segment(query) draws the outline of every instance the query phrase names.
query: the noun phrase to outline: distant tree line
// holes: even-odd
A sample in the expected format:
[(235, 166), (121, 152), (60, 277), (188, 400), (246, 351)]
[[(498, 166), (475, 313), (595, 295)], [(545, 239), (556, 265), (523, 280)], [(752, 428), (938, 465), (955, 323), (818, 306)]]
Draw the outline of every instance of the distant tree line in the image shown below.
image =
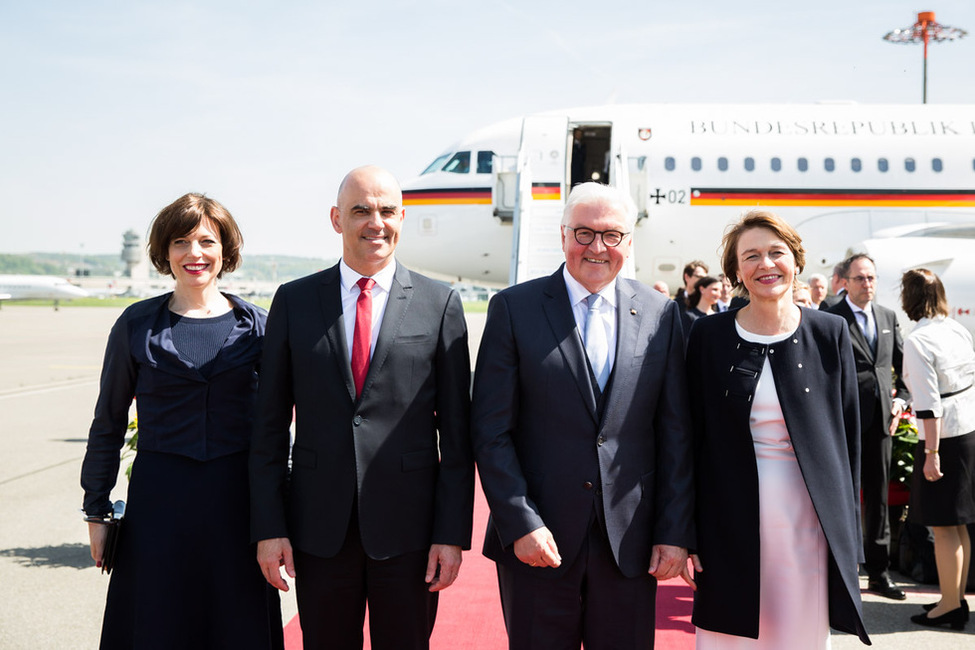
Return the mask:
[[(76, 275), (111, 276), (122, 272), (125, 267), (119, 255), (107, 254), (34, 253), (20, 254), (0, 254), (0, 274), (18, 274), (72, 276)], [(231, 276), (237, 282), (250, 280), (283, 282), (319, 271), (334, 264), (336, 260), (274, 255), (250, 255), (244, 254), (242, 266)]]

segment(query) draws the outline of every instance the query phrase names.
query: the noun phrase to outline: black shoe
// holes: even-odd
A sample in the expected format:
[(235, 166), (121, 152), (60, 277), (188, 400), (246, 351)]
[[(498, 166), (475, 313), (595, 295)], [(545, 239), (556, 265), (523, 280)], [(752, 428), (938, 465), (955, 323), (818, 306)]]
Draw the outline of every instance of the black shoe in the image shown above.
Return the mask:
[(961, 606), (943, 615), (932, 618), (925, 614), (919, 614), (911, 617), (912, 622), (928, 627), (939, 627), (943, 625), (948, 625), (954, 630), (964, 630), (966, 623), (965, 617), (966, 613)]
[(905, 600), (906, 596), (905, 592), (894, 584), (888, 576), (885, 575), (875, 579), (872, 578), (868, 580), (868, 591), (876, 593), (883, 597), (895, 600)]
[[(962, 597), (961, 602), (961, 608), (965, 613), (965, 620), (967, 623), (970, 619), (970, 612), (969, 605), (966, 599)], [(922, 606), (925, 611), (929, 612), (935, 608), (940, 602), (936, 602), (923, 605)]]

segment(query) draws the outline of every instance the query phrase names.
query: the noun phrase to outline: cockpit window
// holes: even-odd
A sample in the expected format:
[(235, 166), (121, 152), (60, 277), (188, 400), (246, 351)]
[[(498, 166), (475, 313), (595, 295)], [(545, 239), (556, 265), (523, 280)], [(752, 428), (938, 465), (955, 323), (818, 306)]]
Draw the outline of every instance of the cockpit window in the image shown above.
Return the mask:
[(440, 170), (446, 160), (450, 158), (451, 154), (448, 153), (440, 156), (435, 159), (428, 167), (424, 169), (421, 175), (432, 173)]
[(453, 156), (444, 166), (442, 171), (452, 173), (468, 173), (470, 169), (470, 151), (463, 151), (455, 153)]
[(477, 154), (477, 164), (476, 173), (482, 174), (492, 173), (494, 152), (492, 151), (479, 151)]

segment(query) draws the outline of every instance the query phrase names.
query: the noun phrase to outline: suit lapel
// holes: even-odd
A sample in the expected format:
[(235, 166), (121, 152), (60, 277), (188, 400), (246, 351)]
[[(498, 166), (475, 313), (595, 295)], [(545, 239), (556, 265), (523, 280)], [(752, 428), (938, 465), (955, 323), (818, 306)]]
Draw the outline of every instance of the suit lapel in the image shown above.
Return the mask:
[(591, 381), (586, 355), (576, 324), (561, 268), (549, 278), (545, 286), (542, 307), (563, 356), (578, 386), (582, 399), (594, 420), (598, 420), (594, 387)]
[(386, 359), (403, 322), (413, 298), (413, 288), (411, 274), (406, 268), (397, 263), (393, 281), (390, 291), (381, 323), (375, 350), (372, 355), (362, 392), (365, 396), (373, 382), (376, 375), (381, 369)]
[(639, 316), (643, 312), (642, 305), (638, 300), (636, 292), (622, 280), (617, 278), (617, 341), (614, 365), (611, 376), (611, 389), (603, 411), (604, 419), (621, 397), (629, 395), (629, 387), (631, 366), (625, 361), (633, 359), (637, 353), (638, 341), (640, 337), (640, 327), (642, 320)]
[(894, 324), (893, 320), (886, 311), (881, 311), (875, 304), (873, 307), (874, 315), (877, 331), (877, 352), (876, 359), (891, 359), (892, 355), (893, 337), (893, 330)]
[(341, 279), (338, 264), (323, 272), (322, 282), (319, 286), (319, 298), (324, 324), (326, 329), (325, 334), (329, 344), (329, 349), (335, 351), (332, 355), (342, 378), (346, 384), (350, 399), (355, 400), (355, 390), (348, 351), (348, 340), (345, 330), (342, 307), (341, 286)]

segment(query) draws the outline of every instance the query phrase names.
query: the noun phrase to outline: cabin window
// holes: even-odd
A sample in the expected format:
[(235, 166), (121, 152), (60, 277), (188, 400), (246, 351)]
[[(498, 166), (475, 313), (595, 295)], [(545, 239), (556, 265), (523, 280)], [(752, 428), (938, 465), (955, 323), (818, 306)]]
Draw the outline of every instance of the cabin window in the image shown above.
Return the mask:
[(755, 165), (754, 159), (751, 157), (746, 157), (744, 160), (744, 166), (745, 170), (750, 172), (754, 171)]
[(771, 167), (772, 171), (777, 172), (781, 171), (781, 159), (778, 157), (772, 157), (771, 160)]
[(862, 164), (860, 158), (851, 158), (851, 168), (853, 172), (860, 172), (862, 168)]
[(728, 171), (728, 159), (722, 156), (718, 158), (717, 162), (717, 166), (720, 171)]
[[(700, 171), (702, 168), (702, 162), (700, 157), (692, 157), (691, 162), (691, 167), (693, 171)], [(975, 164), (975, 161), (972, 162)]]
[(905, 158), (905, 170), (908, 172), (914, 172), (916, 167), (915, 159), (911, 158)]
[(797, 167), (800, 172), (806, 172), (808, 169), (808, 160), (804, 157), (800, 157), (797, 161)]
[(449, 152), (448, 154), (444, 154), (438, 157), (429, 165), (425, 168), (421, 175), (432, 173), (440, 170), (446, 161), (450, 158), (451, 154)]
[(671, 156), (667, 156), (664, 161), (664, 166), (667, 171), (674, 171), (676, 166), (675, 158)]
[(937, 173), (939, 173), (943, 170), (943, 166), (941, 158), (932, 158), (932, 170)]
[(463, 152), (458, 152), (444, 165), (443, 170), (444, 172), (455, 173), (468, 173), (470, 170), (470, 151), (461, 151)]
[(493, 167), (493, 159), (495, 155), (493, 151), (479, 151), (477, 154), (477, 164), (476, 173), (483, 174), (492, 173)]
[(833, 158), (829, 157), (824, 159), (824, 167), (825, 171), (829, 172), (833, 172), (835, 168), (835, 163)]
[(885, 173), (889, 170), (889, 164), (887, 158), (878, 158), (878, 171)]

